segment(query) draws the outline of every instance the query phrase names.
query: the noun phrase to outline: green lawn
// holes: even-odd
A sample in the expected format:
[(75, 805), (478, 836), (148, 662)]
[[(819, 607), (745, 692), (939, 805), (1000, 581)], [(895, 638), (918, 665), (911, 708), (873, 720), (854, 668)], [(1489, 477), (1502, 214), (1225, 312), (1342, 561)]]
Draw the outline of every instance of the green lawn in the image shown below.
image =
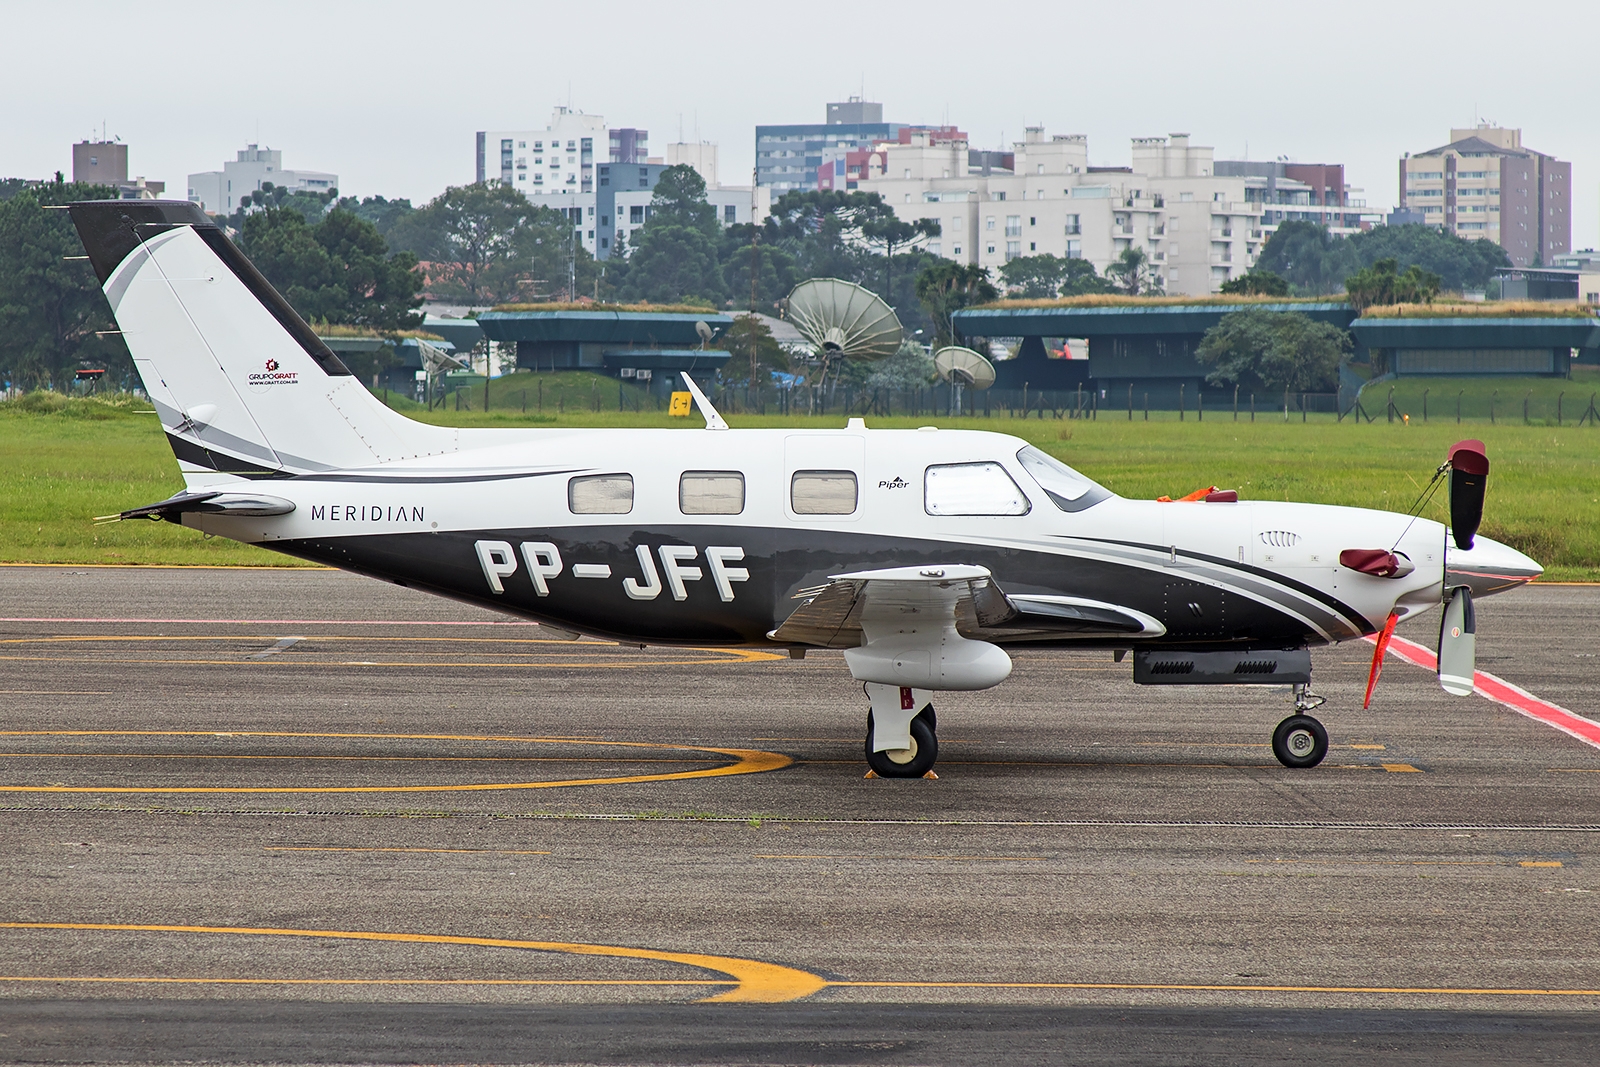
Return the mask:
[(1370, 383), (1362, 390), (1361, 401), (1368, 415), (1379, 421), (1385, 421), (1391, 387), (1396, 410), (1417, 422), (1424, 419), (1424, 395), (1426, 391), (1426, 416), (1429, 423), (1455, 424), (1458, 401), (1463, 419), (1489, 421), (1492, 412), (1495, 423), (1523, 424), (1525, 400), (1528, 420), (1533, 423), (1570, 426), (1583, 416), (1593, 395), (1598, 412), (1600, 407), (1600, 366), (1573, 366), (1571, 379), (1551, 378), (1438, 377), (1411, 377)]
[[(1303, 423), (1261, 413), (1254, 423), (1211, 411), (1202, 423), (1165, 413), (1149, 422), (1108, 411), (1095, 421), (868, 417), (868, 425), (889, 428), (931, 423), (1010, 432), (1038, 444), (1126, 497), (1178, 496), (1208, 484), (1238, 489), (1245, 499), (1300, 500), (1406, 510), (1454, 440), (1467, 436), (1484, 439), (1494, 464), (1484, 534), (1524, 549), (1547, 566), (1550, 580), (1600, 581), (1600, 427), (1537, 425), (1480, 420), (1387, 423), (1379, 406), (1376, 423), (1333, 422), (1331, 415)], [(158, 500), (182, 488), (175, 463), (153, 415), (78, 400), (58, 407), (26, 401), (0, 404), (0, 562), (297, 565), (284, 557), (162, 523), (140, 521), (94, 526), (92, 518)], [(505, 410), (418, 413), (431, 422), (469, 426), (674, 426), (692, 433), (701, 420), (676, 418), (650, 410), (617, 412), (615, 382), (609, 382), (609, 411), (575, 410), (592, 390), (575, 380), (565, 412)], [(731, 416), (733, 425), (838, 427), (844, 417)], [(1444, 497), (1440, 493), (1428, 514), (1444, 518)]]

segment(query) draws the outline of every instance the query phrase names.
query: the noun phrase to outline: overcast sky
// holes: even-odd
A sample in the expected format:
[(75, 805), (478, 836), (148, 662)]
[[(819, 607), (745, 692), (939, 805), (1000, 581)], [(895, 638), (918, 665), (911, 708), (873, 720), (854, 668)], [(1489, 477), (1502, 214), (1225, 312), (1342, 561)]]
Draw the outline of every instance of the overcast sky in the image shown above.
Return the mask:
[(756, 123), (822, 122), (825, 102), (861, 93), (884, 104), (887, 121), (958, 124), (980, 148), (1020, 140), (1025, 125), (1088, 135), (1093, 163), (1127, 164), (1130, 138), (1185, 131), (1223, 157), (1342, 163), (1371, 206), (1394, 205), (1398, 156), (1444, 144), (1450, 131), (1481, 118), (1524, 129), (1524, 144), (1574, 163), (1574, 248), (1600, 244), (1600, 127), (1594, 118), (1593, 77), (1600, 2), (1461, 0), (1446, 4), (1143, 1), (1135, 4), (1030, 1), (887, 3), (545, 2), (277, 0), (269, 4), (175, 5), (155, 0), (26, 5), (8, 0), (0, 49), (0, 176), (37, 177), (70, 170), (70, 144), (105, 128), (130, 144), (130, 168), (182, 196), (188, 172), (216, 169), (249, 141), (284, 150), (284, 166), (336, 172), (343, 193), (425, 199), (474, 177), (474, 133), (483, 128), (543, 128), (557, 103), (604, 116), (610, 125), (648, 128), (652, 155), (682, 135), (718, 142), (723, 182), (748, 183)]

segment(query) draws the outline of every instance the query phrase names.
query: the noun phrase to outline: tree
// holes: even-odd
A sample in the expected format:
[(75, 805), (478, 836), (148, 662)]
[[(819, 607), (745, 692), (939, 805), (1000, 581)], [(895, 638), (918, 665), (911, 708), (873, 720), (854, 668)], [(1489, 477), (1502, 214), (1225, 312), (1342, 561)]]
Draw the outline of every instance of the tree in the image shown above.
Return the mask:
[(664, 169), (653, 193), (647, 223), (633, 234), (634, 246), (618, 281), (618, 292), (625, 299), (664, 303), (697, 301), (721, 304), (725, 291), (719, 259), (720, 230), (713, 207), (707, 202), (705, 181), (691, 166), (679, 165)]
[(1130, 296), (1138, 296), (1160, 288), (1159, 281), (1149, 260), (1148, 254), (1142, 249), (1129, 246), (1105, 270), (1105, 277), (1110, 280), (1117, 291)]
[(880, 208), (864, 219), (860, 226), (861, 239), (872, 249), (883, 248), (885, 277), (882, 293), (886, 299), (893, 290), (892, 273), (896, 247), (914, 247), (940, 235), (941, 227), (937, 219), (921, 218), (912, 223), (901, 219), (879, 198)]
[(1290, 293), (1288, 283), (1280, 276), (1268, 271), (1253, 269), (1247, 273), (1224, 282), (1220, 289), (1223, 294), (1239, 295), (1286, 296)]
[(791, 290), (798, 280), (793, 256), (776, 244), (759, 238), (760, 231), (749, 223), (726, 227), (720, 238), (718, 256), (729, 298), (738, 307), (750, 300), (752, 255), (756, 266), (757, 280), (755, 299), (757, 308), (772, 309)]
[(79, 365), (106, 367), (110, 379), (131, 382), (133, 367), (93, 269), (83, 258), (83, 248), (66, 210), (46, 210), (46, 206), (116, 196), (109, 187), (64, 182), (58, 173), (57, 180), (21, 189), (0, 202), (0, 378), (19, 388), (67, 387)]
[(994, 300), (1000, 294), (990, 280), (988, 268), (942, 260), (922, 270), (915, 280), (915, 295), (933, 322), (937, 345), (949, 345), (953, 338), (952, 314), (961, 308)]
[(569, 300), (589, 290), (597, 276), (593, 259), (576, 239), (575, 224), (561, 211), (531, 204), (522, 193), (501, 183), (485, 183), (449, 188), (422, 208), (397, 221), (389, 237), (392, 247), (411, 251), (427, 264), (428, 286), (433, 295), (479, 306), (521, 298), (544, 299), (563, 291)]
[(1029, 299), (1041, 299), (1055, 296), (1063, 283), (1069, 263), (1074, 262), (1047, 253), (1011, 259), (998, 269), (1007, 296)]
[(353, 197), (340, 197), (335, 206), (339, 209), (347, 211), (373, 224), (379, 233), (387, 240), (393, 231), (416, 212), (409, 199), (388, 200), (381, 196), (369, 196), (359, 200)]
[(1405, 303), (1430, 303), (1440, 290), (1441, 276), (1425, 271), (1414, 263), (1403, 273), (1398, 272), (1396, 259), (1388, 258), (1376, 262), (1347, 278), (1345, 283), (1350, 304), (1359, 310), (1375, 305), (1389, 305)]
[(299, 213), (308, 224), (315, 225), (331, 208), (338, 196), (337, 188), (322, 192), (292, 189), (266, 181), (257, 190), (245, 193), (240, 199), (238, 207), (227, 220), (228, 227), (235, 233), (242, 232), (245, 220), (252, 212), (264, 210), (291, 210)]
[(419, 324), (422, 280), (415, 255), (407, 251), (389, 255), (386, 243), (372, 224), (346, 211), (335, 210), (311, 227), (297, 210), (276, 208), (254, 212), (245, 218), (239, 247), (300, 315), (308, 321), (369, 326), (379, 330), (400, 330)]
[(1509, 258), (1503, 248), (1487, 240), (1467, 240), (1428, 225), (1379, 226), (1348, 238), (1335, 237), (1324, 227), (1310, 222), (1290, 221), (1282, 223), (1264, 245), (1255, 270), (1274, 272), (1286, 280), (1295, 294), (1317, 295), (1343, 292), (1345, 279), (1383, 259), (1395, 259), (1401, 272), (1415, 264), (1426, 272), (1439, 275), (1442, 290), (1486, 289), (1496, 269), (1510, 266)]
[(1215, 367), (1205, 378), (1211, 385), (1235, 385), (1247, 390), (1329, 392), (1337, 388), (1339, 364), (1352, 345), (1348, 333), (1329, 324), (1318, 322), (1299, 312), (1274, 312), (1252, 308), (1226, 314), (1217, 325), (1206, 332), (1196, 353), (1200, 363)]
[(756, 315), (740, 314), (734, 316), (732, 325), (723, 333), (717, 343), (733, 356), (723, 374), (738, 381), (742, 376), (747, 385), (760, 386), (767, 383), (771, 371), (788, 372), (791, 363), (787, 354), (774, 338), (769, 327)]
[(1062, 279), (1058, 289), (1059, 294), (1066, 297), (1116, 292), (1115, 285), (1108, 279), (1100, 275), (1089, 261), (1078, 258), (1070, 258), (1065, 261)]
[(934, 372), (933, 360), (923, 346), (911, 340), (904, 340), (894, 355), (872, 364), (864, 384), (871, 389), (909, 390), (926, 386), (933, 380)]

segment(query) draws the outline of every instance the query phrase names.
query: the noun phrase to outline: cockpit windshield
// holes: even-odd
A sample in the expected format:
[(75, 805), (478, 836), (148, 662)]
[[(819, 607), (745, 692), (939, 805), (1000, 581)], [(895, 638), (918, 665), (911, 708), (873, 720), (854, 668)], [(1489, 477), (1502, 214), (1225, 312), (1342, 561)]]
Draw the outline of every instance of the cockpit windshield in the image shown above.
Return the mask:
[(1065, 464), (1032, 446), (1026, 446), (1017, 453), (1017, 457), (1024, 469), (1059, 509), (1069, 512), (1081, 511), (1111, 496), (1110, 492)]

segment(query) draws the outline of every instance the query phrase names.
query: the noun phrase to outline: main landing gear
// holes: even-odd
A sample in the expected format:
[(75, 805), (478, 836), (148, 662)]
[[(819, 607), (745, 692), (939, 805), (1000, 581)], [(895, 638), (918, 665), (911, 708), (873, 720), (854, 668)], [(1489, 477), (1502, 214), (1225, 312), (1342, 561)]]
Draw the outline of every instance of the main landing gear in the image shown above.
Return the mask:
[(1295, 713), (1281, 722), (1274, 731), (1272, 741), (1273, 753), (1280, 763), (1289, 768), (1314, 768), (1325, 758), (1329, 745), (1327, 731), (1321, 723), (1307, 713), (1321, 705), (1325, 699), (1310, 692), (1308, 685), (1298, 683), (1295, 687)]
[(907, 687), (892, 687), (866, 683), (868, 696), (873, 699), (873, 710), (868, 712), (865, 754), (872, 773), (881, 778), (922, 778), (930, 775), (938, 754), (936, 713), (931, 703), (926, 703), (927, 692)]

